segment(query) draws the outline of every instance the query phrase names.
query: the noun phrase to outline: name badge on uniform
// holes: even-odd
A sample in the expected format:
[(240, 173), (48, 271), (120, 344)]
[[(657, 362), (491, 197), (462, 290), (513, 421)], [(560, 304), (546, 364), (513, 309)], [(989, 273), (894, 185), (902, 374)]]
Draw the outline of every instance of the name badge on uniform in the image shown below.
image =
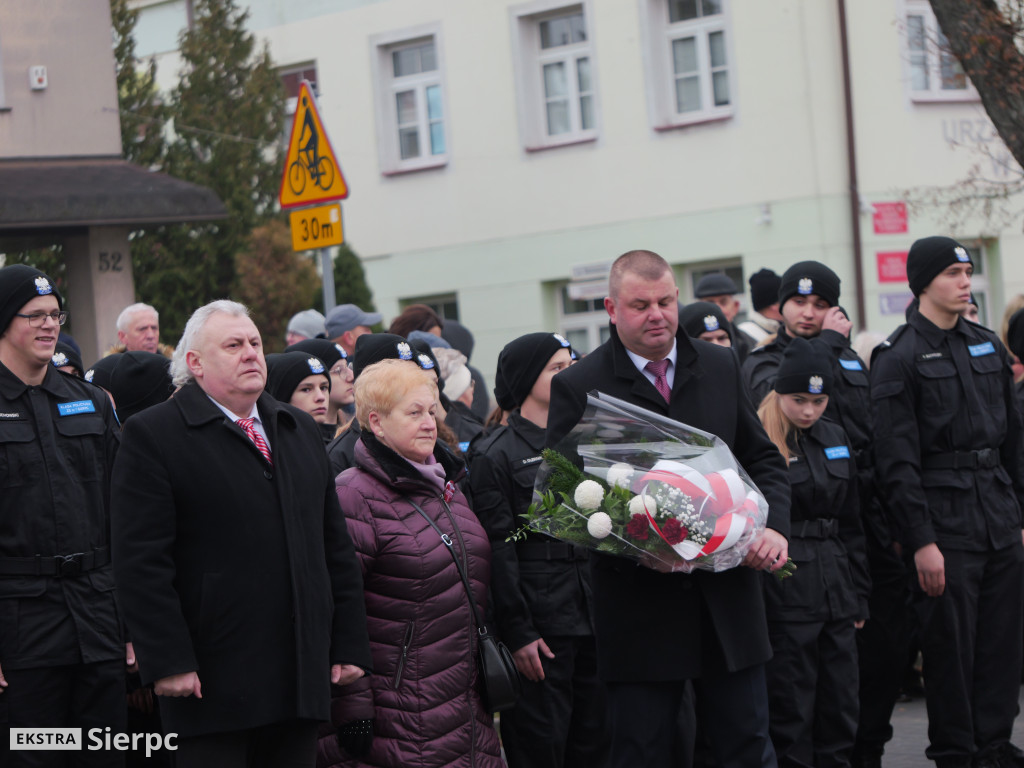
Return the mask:
[(974, 345), (968, 345), (968, 351), (972, 357), (977, 357), (996, 353), (992, 342), (985, 342), (985, 343)]
[(521, 466), (529, 466), (543, 461), (543, 457), (539, 455), (522, 459), (520, 461)]
[(850, 457), (850, 452), (848, 446), (837, 446), (825, 448), (825, 455), (828, 460), (849, 459)]
[(0, 414), (0, 419), (21, 419), (21, 414), (17, 412), (5, 412)]
[(863, 366), (859, 360), (855, 360), (841, 359), (840, 357), (839, 362), (842, 367), (847, 370), (854, 370), (859, 371), (863, 370)]
[(58, 403), (57, 406), (60, 416), (66, 416), (87, 413), (93, 413), (97, 410), (92, 400), (84, 400), (62, 403)]

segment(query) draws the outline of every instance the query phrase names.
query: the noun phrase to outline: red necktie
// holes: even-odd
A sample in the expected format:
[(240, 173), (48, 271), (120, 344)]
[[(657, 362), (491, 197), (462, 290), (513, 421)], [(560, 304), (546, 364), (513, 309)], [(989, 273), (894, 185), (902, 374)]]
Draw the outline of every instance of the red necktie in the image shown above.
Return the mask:
[(272, 466), (273, 464), (269, 447), (264, 439), (254, 427), (254, 418), (246, 418), (240, 419), (236, 422), (248, 436), (256, 446), (268, 463)]
[(670, 402), (670, 390), (666, 375), (670, 360), (666, 359), (658, 361), (649, 361), (644, 368), (655, 376), (655, 386), (658, 391), (664, 398), (666, 402)]

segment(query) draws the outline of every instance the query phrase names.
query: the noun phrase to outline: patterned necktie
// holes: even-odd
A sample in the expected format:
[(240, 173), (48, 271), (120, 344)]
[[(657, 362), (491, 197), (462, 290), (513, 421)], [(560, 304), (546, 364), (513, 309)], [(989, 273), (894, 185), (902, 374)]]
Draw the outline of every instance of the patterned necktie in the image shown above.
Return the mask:
[(670, 360), (666, 359), (658, 361), (651, 361), (646, 364), (645, 369), (655, 376), (655, 386), (658, 391), (664, 398), (666, 402), (670, 402), (670, 390), (666, 375)]
[(270, 465), (273, 466), (270, 449), (265, 440), (254, 427), (254, 418), (246, 418), (240, 419), (236, 422), (243, 430), (257, 447), (260, 452)]

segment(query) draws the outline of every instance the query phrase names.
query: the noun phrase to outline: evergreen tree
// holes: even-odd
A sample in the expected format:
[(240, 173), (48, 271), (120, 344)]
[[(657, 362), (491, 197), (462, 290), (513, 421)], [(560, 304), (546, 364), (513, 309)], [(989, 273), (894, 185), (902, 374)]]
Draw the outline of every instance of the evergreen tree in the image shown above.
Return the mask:
[(212, 189), (227, 206), (229, 218), (211, 224), (158, 227), (135, 240), (132, 249), (138, 297), (158, 307), (167, 336), (174, 338), (196, 307), (212, 300), (231, 296), (237, 287), (235, 255), (245, 247), (252, 229), (272, 219), (280, 175), (280, 146), (284, 114), (284, 92), (266, 46), (258, 49), (255, 38), (245, 28), (248, 12), (238, 9), (235, 0), (195, 0), (193, 25), (179, 38), (184, 70), (179, 84), (167, 99), (174, 137), (169, 143), (161, 169), (171, 175)]
[(162, 128), (167, 118), (167, 109), (161, 99), (155, 83), (155, 61), (151, 61), (147, 68), (140, 69), (140, 63), (135, 54), (134, 30), (139, 12), (129, 8), (126, 0), (111, 0), (111, 9), (114, 39), (115, 68), (118, 92), (123, 154), (125, 159), (148, 168), (160, 166), (166, 149)]
[[(372, 292), (366, 282), (365, 273), (358, 255), (353, 251), (346, 242), (339, 246), (337, 254), (334, 259), (334, 276), (336, 305), (351, 303), (368, 312), (375, 312)], [(322, 291), (317, 301), (317, 306), (322, 309), (323, 300)]]

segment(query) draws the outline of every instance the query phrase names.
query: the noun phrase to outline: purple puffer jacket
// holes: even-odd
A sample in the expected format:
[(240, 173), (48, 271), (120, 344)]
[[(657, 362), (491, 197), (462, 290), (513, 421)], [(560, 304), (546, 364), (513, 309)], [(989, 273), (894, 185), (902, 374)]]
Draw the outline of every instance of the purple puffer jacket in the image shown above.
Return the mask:
[[(450, 553), (437, 533), (404, 497), (412, 497), (453, 541), (456, 553), (468, 552), (470, 581), (481, 616), (484, 612), (490, 572), (490, 548), (487, 536), (459, 490), (446, 506), (439, 488), (428, 483), (409, 463), (364, 431), (355, 451), (356, 466), (343, 472), (336, 480), (337, 494), (361, 563), (374, 672), (349, 686), (333, 688), (332, 721), (335, 726), (357, 719), (374, 718), (374, 738), (370, 752), (358, 762), (341, 750), (332, 731), (321, 737), (318, 747), (318, 766), (387, 766), (395, 768), (418, 766), (451, 766), (497, 768), (503, 765), (496, 731), (479, 695), (475, 627), (465, 588)], [(453, 484), (464, 471), (460, 461), (438, 447), (434, 454)]]

